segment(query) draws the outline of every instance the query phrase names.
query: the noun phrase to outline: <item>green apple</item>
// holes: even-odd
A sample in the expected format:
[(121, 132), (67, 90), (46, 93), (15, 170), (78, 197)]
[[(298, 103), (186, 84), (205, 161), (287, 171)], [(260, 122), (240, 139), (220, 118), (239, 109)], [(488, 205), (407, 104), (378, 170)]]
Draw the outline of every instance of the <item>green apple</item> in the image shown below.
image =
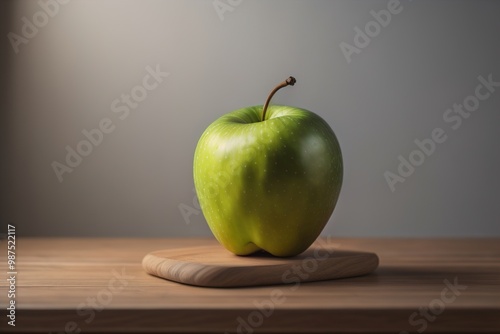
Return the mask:
[(264, 106), (254, 106), (237, 110), (220, 117), (207, 128), (199, 140), (194, 157), (194, 183), (202, 211), (214, 236), (228, 250), (238, 255), (247, 255), (263, 249), (276, 256), (294, 256), (306, 250), (320, 234), (334, 210), (342, 186), (343, 166), (341, 150), (337, 139), (331, 128), (321, 117), (310, 111), (295, 107), (276, 105), (268, 106), (271, 98), (278, 89), (295, 83), (295, 79), (290, 77), (271, 92)]

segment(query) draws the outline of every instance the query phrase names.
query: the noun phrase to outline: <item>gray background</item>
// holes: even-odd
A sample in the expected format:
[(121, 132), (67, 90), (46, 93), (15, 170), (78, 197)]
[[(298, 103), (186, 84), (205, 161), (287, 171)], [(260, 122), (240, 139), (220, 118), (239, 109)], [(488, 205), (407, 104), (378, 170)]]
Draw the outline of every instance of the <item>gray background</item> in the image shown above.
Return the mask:
[[(341, 236), (500, 236), (499, 120), (500, 90), (491, 95), (456, 131), (443, 121), (443, 112), (474, 92), (478, 76), (492, 74), (495, 81), (500, 81), (499, 1), (401, 1), (402, 11), (348, 63), (339, 48), (341, 42), (353, 44), (355, 30), (373, 19), (369, 12), (387, 8), (387, 1), (244, 1), (220, 20), (211, 1), (74, 1), (60, 7), (58, 13), (16, 54), (6, 37), (9, 31), (21, 34), (23, 15), (30, 19), (41, 8), (36, 1), (2, 1), (0, 11), (2, 42), (0, 57), (1, 218), (5, 227), (9, 221), (17, 226), (18, 234), (33, 236), (185, 236), (211, 235), (198, 210), (185, 221), (178, 207), (197, 209), (193, 204), (192, 160), (196, 143), (203, 130), (220, 115), (245, 106), (262, 104), (270, 88), (291, 74), (299, 80), (295, 87), (282, 90), (272, 102), (303, 107), (321, 115), (334, 128), (344, 153), (345, 179), (338, 206), (323, 233)], [(399, 154), (407, 157), (416, 147), (413, 140), (428, 138), (435, 127), (443, 128), (449, 138), (392, 193), (383, 177), (386, 170), (396, 172)], [(117, 126), (60, 184), (51, 166), (52, 161), (64, 162), (66, 144), (74, 148), (84, 137), (80, 131), (93, 129), (107, 116)], [(141, 83), (148, 66), (157, 66), (171, 74), (122, 122), (110, 108), (111, 102)]]

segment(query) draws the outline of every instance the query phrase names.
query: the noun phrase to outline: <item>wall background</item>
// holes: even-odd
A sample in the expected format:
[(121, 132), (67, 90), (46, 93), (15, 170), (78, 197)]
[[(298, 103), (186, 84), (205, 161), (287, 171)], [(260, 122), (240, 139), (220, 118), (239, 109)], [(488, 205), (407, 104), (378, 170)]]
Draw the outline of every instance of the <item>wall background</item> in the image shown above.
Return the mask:
[[(260, 1), (246, 1), (224, 14), (221, 21), (211, 1), (136, 1), (88, 0), (60, 5), (57, 13), (25, 44), (20, 45), (17, 55), (7, 37), (2, 39), (0, 88), (1, 221), (16, 224), (19, 235), (32, 236), (188, 236), (211, 235), (202, 216), (194, 214), (185, 221), (178, 207), (193, 207), (192, 159), (196, 143), (203, 130), (220, 115), (241, 107), (263, 103), (271, 87), (291, 74), (299, 80), (295, 87), (281, 91), (272, 102), (304, 107), (321, 115), (334, 128), (344, 152), (345, 180), (338, 206), (323, 233), (341, 236), (500, 236), (500, 151), (500, 87), (455, 131), (442, 118), (446, 110), (475, 92), (479, 74), (500, 82), (500, 43), (498, 38), (500, 1), (401, 1), (402, 10), (348, 63), (339, 45), (342, 41), (354, 45), (355, 29), (374, 19), (369, 12), (387, 8), (388, 1)], [(384, 171), (397, 172), (399, 154), (407, 158), (416, 147), (413, 140), (428, 138), (436, 126), (445, 129), (448, 139), (392, 193), (384, 177)], [(55, 160), (64, 163), (67, 144), (74, 149), (83, 138), (82, 130), (96, 128), (104, 117), (111, 119), (115, 128), (72, 172), (64, 174), (60, 183), (51, 165)], [(142, 83), (147, 66), (156, 67), (171, 74), (122, 120), (110, 109), (113, 101)], [(31, 20), (41, 9), (39, 2), (18, 0), (1, 2), (0, 26), (3, 37), (9, 32), (22, 34), (23, 16)]]

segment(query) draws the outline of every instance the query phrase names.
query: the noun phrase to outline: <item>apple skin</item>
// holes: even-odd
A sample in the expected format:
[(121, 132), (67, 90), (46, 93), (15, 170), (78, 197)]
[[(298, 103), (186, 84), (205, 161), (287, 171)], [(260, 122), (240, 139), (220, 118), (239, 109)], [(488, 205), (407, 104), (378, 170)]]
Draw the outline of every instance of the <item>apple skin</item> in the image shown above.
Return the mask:
[(202, 211), (213, 234), (225, 248), (237, 255), (248, 255), (262, 249), (276, 256), (285, 257), (297, 255), (306, 250), (318, 237), (331, 216), (337, 202), (342, 184), (343, 172), (342, 154), (337, 138), (328, 124), (319, 116), (308, 110), (287, 106), (273, 105), (268, 108), (265, 120), (261, 122), (262, 106), (247, 107), (224, 115), (212, 123), (201, 136), (194, 154), (194, 183)]

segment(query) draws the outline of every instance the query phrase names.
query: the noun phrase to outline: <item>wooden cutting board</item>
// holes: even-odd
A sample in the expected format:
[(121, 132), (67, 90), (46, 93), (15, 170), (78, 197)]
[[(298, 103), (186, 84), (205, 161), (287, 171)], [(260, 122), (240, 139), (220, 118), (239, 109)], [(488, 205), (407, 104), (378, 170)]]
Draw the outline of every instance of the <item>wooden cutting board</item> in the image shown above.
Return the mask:
[(208, 287), (235, 287), (269, 285), (336, 279), (351, 277), (369, 274), (377, 268), (379, 262), (377, 254), (372, 253), (342, 250), (338, 250), (338, 244), (320, 246), (314, 245), (298, 256), (289, 258), (278, 258), (263, 252), (247, 256), (236, 256), (219, 245), (172, 249), (155, 251), (148, 254), (143, 258), (142, 264), (145, 271), (150, 274), (173, 281), (190, 285)]

